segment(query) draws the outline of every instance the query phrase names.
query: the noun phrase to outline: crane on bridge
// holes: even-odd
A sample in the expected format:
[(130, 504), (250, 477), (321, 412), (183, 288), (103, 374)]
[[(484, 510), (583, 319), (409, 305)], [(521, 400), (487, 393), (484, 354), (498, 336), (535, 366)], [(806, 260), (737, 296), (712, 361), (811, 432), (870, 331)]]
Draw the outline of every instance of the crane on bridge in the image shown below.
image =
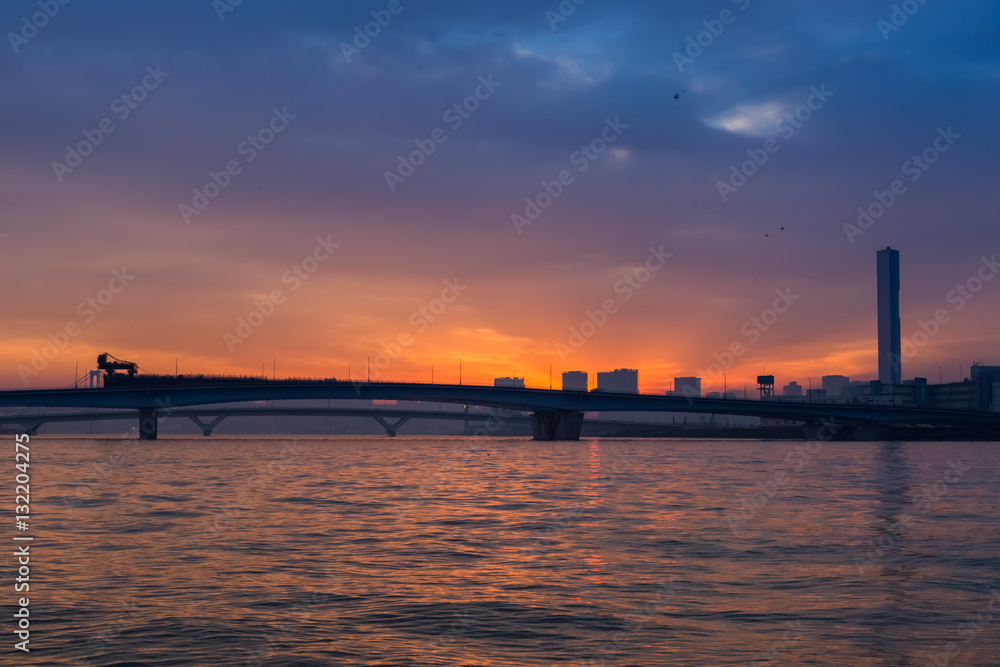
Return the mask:
[(129, 377), (136, 377), (138, 370), (138, 365), (132, 362), (121, 360), (107, 353), (101, 353), (97, 359), (98, 369), (106, 372), (108, 376), (116, 375), (116, 371), (126, 371)]

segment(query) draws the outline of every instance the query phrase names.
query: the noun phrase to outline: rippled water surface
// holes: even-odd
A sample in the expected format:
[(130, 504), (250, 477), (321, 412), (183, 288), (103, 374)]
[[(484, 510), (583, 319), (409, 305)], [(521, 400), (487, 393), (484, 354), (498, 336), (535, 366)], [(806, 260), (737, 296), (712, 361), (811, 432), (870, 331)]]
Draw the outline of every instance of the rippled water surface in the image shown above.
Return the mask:
[[(740, 441), (601, 440), (566, 443), (448, 438), (162, 439), (152, 443), (109, 439), (32, 438), (31, 654), (13, 654), (11, 631), (2, 664), (183, 665), (821, 665), (890, 666), (959, 665), (1000, 665), (1000, 451), (995, 444), (867, 443), (808, 443)], [(11, 610), (12, 588), (5, 584), (4, 609)], [(5, 553), (6, 582), (14, 577)]]

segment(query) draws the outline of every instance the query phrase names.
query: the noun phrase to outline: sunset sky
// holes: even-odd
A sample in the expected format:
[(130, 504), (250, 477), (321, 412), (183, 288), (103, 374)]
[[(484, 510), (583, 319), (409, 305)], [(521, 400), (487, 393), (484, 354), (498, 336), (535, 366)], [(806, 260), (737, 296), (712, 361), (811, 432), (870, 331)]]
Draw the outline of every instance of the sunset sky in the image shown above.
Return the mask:
[[(38, 1), (15, 0), (0, 7), (0, 132), (0, 275), (4, 284), (0, 326), (0, 385), (7, 388), (68, 386), (103, 350), (155, 372), (203, 372), (269, 374), (326, 377), (363, 376), (367, 357), (392, 357), (378, 379), (428, 381), (453, 382), (482, 383), (515, 373), (540, 388), (564, 371), (638, 368), (642, 392), (663, 392), (675, 376), (703, 375), (705, 390), (722, 389), (708, 369), (722, 357), (730, 390), (772, 372), (779, 385), (832, 374), (876, 378), (876, 251), (889, 244), (901, 251), (903, 336), (908, 339), (941, 309), (948, 317), (903, 366), (903, 376), (956, 381), (974, 361), (1000, 365), (1000, 302), (998, 205), (1000, 5), (977, 0), (931, 1), (894, 17), (892, 2), (693, 1), (571, 2), (495, 2), (409, 0), (369, 2), (178, 0), (167, 2), (68, 2), (34, 30)], [(880, 198), (893, 203), (865, 229), (849, 227)], [(729, 363), (724, 353), (736, 343), (745, 351)], [(789, 289), (776, 319), (766, 313)], [(547, 207), (531, 211), (526, 197)]]

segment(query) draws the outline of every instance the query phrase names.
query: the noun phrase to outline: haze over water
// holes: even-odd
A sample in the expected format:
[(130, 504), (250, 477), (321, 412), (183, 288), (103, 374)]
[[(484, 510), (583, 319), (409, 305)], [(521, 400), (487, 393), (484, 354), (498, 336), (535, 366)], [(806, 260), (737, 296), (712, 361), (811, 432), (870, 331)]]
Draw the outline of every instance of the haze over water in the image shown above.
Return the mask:
[[(984, 613), (1000, 585), (1000, 531), (997, 523), (1000, 451), (985, 443), (826, 443), (796, 471), (785, 458), (803, 442), (592, 440), (575, 443), (538, 443), (520, 439), (402, 438), (167, 438), (151, 443), (105, 439), (33, 437), (32, 651), (18, 664), (167, 665), (778, 665), (920, 666), (955, 641), (951, 665), (995, 665), (1000, 654), (1000, 614)], [(779, 469), (789, 474), (776, 493), (734, 530), (726, 516), (755, 498)], [(870, 551), (869, 542), (882, 536), (886, 550)], [(939, 494), (916, 500), (936, 483)], [(905, 519), (914, 522), (901, 533), (893, 528)], [(962, 471), (945, 477), (951, 461)]]

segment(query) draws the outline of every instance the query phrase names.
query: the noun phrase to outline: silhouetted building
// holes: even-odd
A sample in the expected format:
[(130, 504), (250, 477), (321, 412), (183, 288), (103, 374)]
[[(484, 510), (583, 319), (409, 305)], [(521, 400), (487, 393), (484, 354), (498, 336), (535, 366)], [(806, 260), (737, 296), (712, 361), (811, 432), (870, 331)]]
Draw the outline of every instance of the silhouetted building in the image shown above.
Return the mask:
[(886, 385), (877, 380), (866, 383), (854, 383), (844, 392), (845, 402), (858, 404), (915, 407), (923, 407), (935, 409), (1000, 412), (1000, 366), (972, 365), (970, 377), (961, 382), (934, 385), (928, 384), (926, 378), (916, 378), (897, 385)]
[(725, 392), (713, 391), (705, 393), (705, 398), (714, 399), (726, 399), (735, 400), (743, 398), (743, 391), (730, 390)]
[(825, 389), (811, 389), (806, 391), (807, 399), (811, 402), (825, 402), (827, 399), (827, 393)]
[(795, 397), (800, 398), (804, 396), (803, 387), (794, 380), (787, 385), (783, 387), (783, 397)]
[(888, 247), (877, 252), (877, 290), (878, 312), (878, 369), (879, 381), (886, 385), (901, 384), (901, 330), (899, 308), (900, 277), (899, 268), (899, 251)]
[(845, 399), (849, 402), (865, 394), (870, 383), (866, 381), (851, 381), (848, 386), (842, 389), (841, 393), (841, 397)]
[(840, 397), (844, 389), (851, 385), (849, 377), (839, 375), (822, 376), (822, 389), (825, 390), (828, 397)]
[(685, 397), (701, 397), (702, 393), (701, 386), (701, 377), (679, 377), (674, 379), (674, 384), (673, 395)]
[(638, 393), (638, 369), (616, 369), (615, 371), (609, 372), (601, 372), (597, 374), (597, 389), (601, 391), (621, 393)]
[(579, 371), (569, 371), (562, 374), (562, 390), (567, 391), (581, 391), (586, 392), (589, 388), (589, 380), (588, 373)]
[(494, 387), (525, 388), (524, 379), (515, 377), (505, 377), (503, 378), (498, 378), (494, 379)]
[(996, 412), (1000, 412), (1000, 403), (997, 398), (1000, 394), (1000, 366), (988, 366), (975, 364), (971, 367), (970, 379), (976, 386), (976, 399), (973, 409)]

